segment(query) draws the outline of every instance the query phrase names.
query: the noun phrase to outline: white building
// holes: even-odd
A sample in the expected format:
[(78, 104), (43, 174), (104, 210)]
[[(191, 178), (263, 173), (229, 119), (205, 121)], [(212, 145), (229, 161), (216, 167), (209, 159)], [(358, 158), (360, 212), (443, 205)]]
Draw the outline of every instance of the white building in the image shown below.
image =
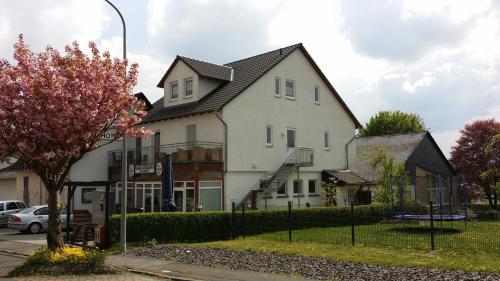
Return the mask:
[[(182, 211), (190, 211), (200, 207), (204, 210), (230, 209), (232, 202), (239, 203), (245, 200), (250, 207), (270, 207), (285, 206), (289, 200), (302, 205), (320, 205), (319, 186), (323, 170), (338, 170), (347, 169), (348, 144), (353, 138), (359, 123), (301, 43), (252, 57), (221, 65), (214, 64), (178, 56), (157, 85), (164, 89), (164, 97), (155, 102), (149, 115), (143, 122), (145, 127), (153, 130), (157, 133), (149, 138), (130, 142), (129, 163), (135, 162), (140, 173), (129, 179), (132, 183), (129, 195), (135, 196), (135, 207), (159, 209), (159, 201), (160, 178), (153, 174), (155, 163), (159, 161), (162, 153), (172, 153), (174, 161), (175, 201)], [(119, 180), (120, 150), (110, 152), (110, 179)], [(356, 153), (349, 153), (352, 158)]]

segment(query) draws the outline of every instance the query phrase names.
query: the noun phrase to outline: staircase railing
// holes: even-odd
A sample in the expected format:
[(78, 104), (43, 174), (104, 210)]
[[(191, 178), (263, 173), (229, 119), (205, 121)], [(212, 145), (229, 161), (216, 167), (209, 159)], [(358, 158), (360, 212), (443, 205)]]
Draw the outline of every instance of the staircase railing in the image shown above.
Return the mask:
[(306, 147), (298, 147), (289, 151), (285, 159), (277, 170), (272, 172), (266, 172), (251, 188), (244, 198), (239, 203), (237, 208), (241, 208), (241, 205), (246, 203), (251, 200), (255, 193), (265, 194), (266, 197), (268, 193), (279, 189), (279, 188), (295, 168), (300, 167), (313, 166), (314, 158), (314, 149)]

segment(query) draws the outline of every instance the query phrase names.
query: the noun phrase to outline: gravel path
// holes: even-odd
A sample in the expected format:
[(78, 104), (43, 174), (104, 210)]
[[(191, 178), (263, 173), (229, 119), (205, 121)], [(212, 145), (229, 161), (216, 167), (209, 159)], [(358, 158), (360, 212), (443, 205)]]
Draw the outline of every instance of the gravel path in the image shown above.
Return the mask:
[(237, 251), (221, 248), (192, 247), (169, 245), (158, 245), (160, 246), (135, 248), (128, 254), (138, 256), (145, 256), (163, 259), (175, 260), (181, 263), (221, 267), (237, 270), (257, 271), (271, 273), (280, 273), (298, 275), (311, 279), (322, 280), (378, 280), (382, 281), (395, 280), (457, 281), (462, 280), (500, 281), (500, 276), (492, 273), (481, 273), (445, 270), (436, 269), (414, 268), (361, 264), (350, 262), (319, 258), (271, 253), (262, 253), (246, 251)]

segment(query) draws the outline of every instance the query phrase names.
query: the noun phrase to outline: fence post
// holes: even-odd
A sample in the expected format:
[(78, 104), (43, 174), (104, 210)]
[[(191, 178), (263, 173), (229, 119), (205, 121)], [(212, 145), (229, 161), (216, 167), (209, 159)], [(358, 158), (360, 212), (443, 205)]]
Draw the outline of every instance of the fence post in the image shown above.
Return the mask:
[(354, 203), (352, 200), (350, 204), (351, 208), (350, 218), (351, 220), (351, 242), (354, 247), (355, 244), (355, 234), (354, 213)]
[(245, 202), (243, 202), (242, 205), (242, 233), (244, 240), (246, 237), (246, 229), (245, 212)]
[(231, 240), (234, 240), (235, 238), (235, 216), (236, 218), (235, 209), (235, 202), (232, 202), (231, 217), (231, 226), (230, 230)]
[(435, 244), (434, 221), (433, 203), (432, 200), (429, 202), (430, 210), (430, 217), (431, 235), (431, 249), (434, 250), (435, 250)]
[(288, 234), (289, 242), (292, 242), (292, 202), (290, 201), (288, 201)]

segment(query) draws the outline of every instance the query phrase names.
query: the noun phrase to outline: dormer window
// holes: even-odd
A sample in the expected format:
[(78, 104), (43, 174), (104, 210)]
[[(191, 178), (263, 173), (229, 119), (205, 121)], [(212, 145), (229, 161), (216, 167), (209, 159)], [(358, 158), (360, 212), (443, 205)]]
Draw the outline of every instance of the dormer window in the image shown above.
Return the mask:
[(184, 80), (184, 86), (185, 92), (184, 96), (187, 98), (192, 97), (193, 95), (193, 79), (191, 78), (189, 78)]
[(172, 82), (171, 81), (170, 88), (170, 93), (171, 101), (174, 101), (178, 99), (178, 82), (176, 81)]

